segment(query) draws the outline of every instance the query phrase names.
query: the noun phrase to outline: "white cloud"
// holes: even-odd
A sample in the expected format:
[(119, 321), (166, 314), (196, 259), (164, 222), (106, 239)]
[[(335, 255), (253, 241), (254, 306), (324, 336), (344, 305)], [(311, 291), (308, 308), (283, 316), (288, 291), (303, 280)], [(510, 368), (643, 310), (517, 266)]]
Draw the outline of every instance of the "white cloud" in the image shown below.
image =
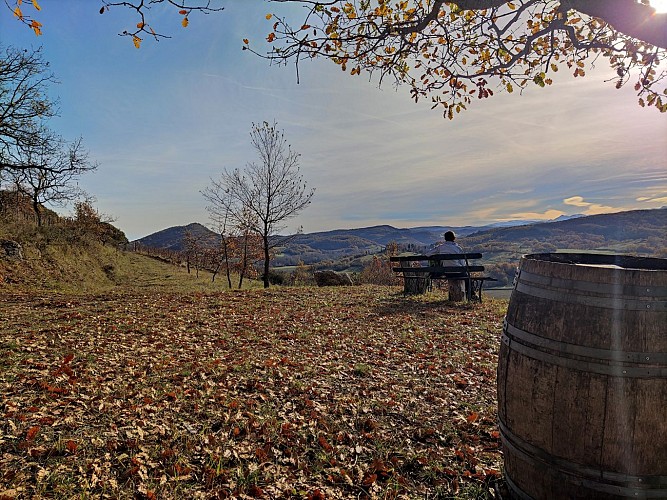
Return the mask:
[(512, 214), (511, 219), (528, 220), (550, 220), (558, 218), (560, 216), (565, 215), (565, 212), (558, 210), (553, 209), (549, 209), (544, 212), (528, 212), (518, 213)]
[(606, 213), (619, 212), (629, 209), (625, 207), (614, 207), (586, 201), (580, 196), (573, 196), (563, 200), (564, 204), (586, 209), (580, 213), (587, 215), (594, 215)]

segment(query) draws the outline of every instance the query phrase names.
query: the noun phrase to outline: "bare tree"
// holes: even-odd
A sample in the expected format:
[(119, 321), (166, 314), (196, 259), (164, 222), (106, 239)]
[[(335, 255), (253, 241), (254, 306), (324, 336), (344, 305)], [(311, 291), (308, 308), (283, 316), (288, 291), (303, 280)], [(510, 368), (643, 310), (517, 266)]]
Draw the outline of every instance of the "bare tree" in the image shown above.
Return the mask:
[(262, 237), (264, 260), (263, 284), (265, 288), (270, 287), (269, 274), (271, 250), (278, 242), (277, 233), (284, 228), (283, 223), (296, 215), (309, 204), (314, 193), (314, 189), (309, 190), (300, 173), (299, 162), (300, 155), (287, 144), (283, 131), (278, 131), (276, 123), (270, 124), (265, 121), (261, 125), (253, 124), (250, 135), (252, 145), (259, 157), (259, 162), (248, 163), (244, 170), (223, 170), (219, 180), (211, 180), (211, 185), (201, 192), (209, 202), (209, 212), (221, 215), (226, 214), (236, 227), (244, 227)]
[(82, 194), (76, 183), (81, 174), (97, 169), (97, 164), (90, 161), (80, 138), (70, 143), (46, 126), (47, 120), (57, 115), (57, 103), (48, 96), (48, 85), (57, 83), (49, 68), (49, 64), (43, 59), (41, 49), (31, 50), (8, 47), (0, 56), (0, 183), (10, 180), (20, 194), (30, 198), (38, 225), (42, 225), (41, 205), (46, 204), (63, 204), (76, 199)]
[(220, 237), (220, 244), (218, 250), (218, 261), (220, 265), (224, 264), (228, 286), (232, 289), (231, 272), (231, 267), (230, 263), (233, 250), (233, 241), (230, 237), (229, 230), (229, 211), (228, 209), (222, 214), (218, 214), (214, 211), (210, 211), (212, 220), (216, 223)]
[(36, 133), (34, 143), (21, 148), (17, 166), (27, 165), (31, 168), (17, 169), (13, 171), (16, 184), (19, 190), (31, 199), (38, 226), (42, 225), (40, 206), (46, 204), (54, 204), (61, 205), (79, 198), (83, 192), (76, 183), (80, 176), (97, 168), (97, 164), (91, 162), (80, 138), (71, 143), (67, 143), (64, 139), (47, 129), (42, 129), (40, 133)]
[(38, 167), (30, 163), (26, 163), (26, 155), (42, 142), (43, 122), (57, 114), (56, 103), (47, 96), (48, 86), (56, 82), (47, 62), (43, 59), (41, 49), (31, 50), (8, 47), (0, 57), (0, 172), (17, 172)]
[(202, 266), (206, 247), (206, 240), (208, 235), (204, 233), (195, 234), (193, 231), (186, 231), (183, 237), (183, 244), (185, 248), (186, 265), (187, 273), (190, 274), (191, 270), (191, 265), (195, 265), (196, 277), (199, 278), (199, 271)]

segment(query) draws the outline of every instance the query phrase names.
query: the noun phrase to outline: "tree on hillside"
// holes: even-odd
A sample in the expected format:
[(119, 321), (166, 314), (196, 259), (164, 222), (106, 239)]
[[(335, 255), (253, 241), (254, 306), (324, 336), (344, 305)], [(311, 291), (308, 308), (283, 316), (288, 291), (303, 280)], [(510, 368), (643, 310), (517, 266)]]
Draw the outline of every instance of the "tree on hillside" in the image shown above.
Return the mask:
[(85, 241), (85, 239), (97, 241), (105, 245), (109, 243), (117, 245), (126, 245), (128, 241), (124, 233), (112, 224), (116, 220), (109, 215), (100, 213), (95, 206), (96, 201), (94, 197), (83, 193), (82, 198), (77, 201), (74, 205), (72, 220), (74, 227), (78, 230), (81, 241)]
[[(532, 84), (542, 87), (553, 84), (553, 74), (564, 68), (576, 77), (584, 77), (587, 67), (604, 57), (614, 71), (611, 81), (619, 88), (628, 83), (634, 86), (641, 106), (653, 106), (663, 112), (667, 111), (667, 90), (664, 85), (667, 42), (667, 14), (658, 14), (643, 0), (327, 0), (272, 0), (281, 3), (290, 3), (305, 6), (305, 15), (294, 20), (268, 15), (274, 25), (266, 40), (275, 45), (268, 53), (253, 47), (252, 51), (281, 63), (294, 62), (297, 67), (303, 58), (326, 57), (355, 76), (365, 72), (379, 77), (380, 82), (389, 77), (397, 83), (409, 85), (414, 100), (426, 97), (450, 119), (471, 104), (473, 98), (484, 99), (499, 91), (517, 92)], [(222, 1), (200, 0), (101, 1), (102, 13), (113, 7), (131, 9), (137, 16), (136, 28), (124, 31), (139, 48), (143, 34), (155, 38), (159, 37), (150, 25), (148, 15), (152, 4), (167, 3), (179, 8), (183, 27), (188, 26), (188, 15), (194, 11), (209, 13), (223, 10)], [(33, 18), (21, 12), (20, 19), (38, 32), (41, 26), (35, 26)], [(250, 48), (249, 41), (244, 39), (245, 48)]]
[(78, 199), (83, 191), (77, 186), (77, 180), (84, 174), (97, 168), (97, 164), (90, 162), (87, 152), (83, 148), (81, 138), (69, 144), (61, 137), (48, 130), (44, 130), (38, 136), (40, 140), (34, 144), (22, 148), (18, 165), (33, 165), (29, 168), (14, 171), (15, 184), (19, 190), (31, 199), (38, 226), (42, 226), (42, 221), (40, 209), (43, 204), (63, 204)]
[[(232, 272), (236, 272), (238, 276), (238, 289), (242, 288), (244, 279), (248, 276), (254, 274), (253, 263), (263, 258), (262, 240), (252, 229), (256, 224), (257, 217), (248, 208), (238, 215), (242, 217), (232, 217), (229, 206), (221, 207), (213, 203), (205, 208), (207, 209), (220, 237), (219, 246), (211, 251), (212, 260), (215, 261), (213, 279), (221, 267), (225, 270), (228, 286), (232, 289), (232, 281), (231, 276)], [(209, 193), (206, 189), (202, 194), (209, 199)]]
[(229, 288), (232, 289), (231, 270), (231, 264), (232, 257), (236, 248), (235, 241), (230, 235), (229, 226), (229, 210), (225, 208), (223, 214), (216, 214), (216, 207), (207, 207), (213, 221), (216, 225), (218, 234), (220, 235), (220, 243), (217, 251), (215, 255), (217, 261), (217, 265), (212, 279), (214, 280), (220, 266), (224, 265)]
[(282, 223), (295, 216), (309, 204), (314, 193), (314, 189), (309, 190), (300, 173), (299, 162), (300, 155), (288, 146), (283, 132), (278, 130), (276, 123), (263, 122), (261, 125), (253, 124), (251, 132), (251, 143), (260, 158), (258, 163), (248, 163), (244, 170), (223, 170), (219, 180), (211, 180), (211, 184), (202, 193), (209, 202), (209, 212), (222, 216), (226, 214), (232, 224), (238, 227), (245, 227), (262, 238), (264, 263), (263, 281), (265, 289), (269, 287), (269, 273), (271, 250), (277, 242), (275, 237), (284, 227)]

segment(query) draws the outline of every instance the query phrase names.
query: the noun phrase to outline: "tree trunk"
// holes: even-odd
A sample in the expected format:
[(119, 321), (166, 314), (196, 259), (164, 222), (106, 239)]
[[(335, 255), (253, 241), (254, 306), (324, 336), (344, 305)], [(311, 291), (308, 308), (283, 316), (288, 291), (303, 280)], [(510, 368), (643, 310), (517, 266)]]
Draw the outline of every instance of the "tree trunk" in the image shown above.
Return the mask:
[(264, 288), (269, 288), (270, 284), (269, 279), (269, 268), (270, 262), (269, 243), (268, 234), (265, 233), (263, 236), (264, 256), (264, 274), (263, 278)]
[(238, 289), (241, 290), (243, 282), (247, 268), (248, 264), (248, 234), (246, 231), (244, 235), (243, 245), (242, 260), (242, 264), (241, 269), (239, 275), (239, 280)]
[(33, 200), (33, 209), (35, 213), (38, 227), (42, 227), (42, 219), (39, 204), (37, 200)]
[(223, 233), (221, 233), (221, 240), (223, 248), (223, 253), (227, 279), (229, 288), (231, 291), (232, 287), (231, 274), (229, 259), (228, 244), (226, 239)]
[(221, 265), (219, 262), (214, 269), (212, 271), (212, 283), (216, 282), (215, 281), (216, 276), (219, 271), (219, 269)]

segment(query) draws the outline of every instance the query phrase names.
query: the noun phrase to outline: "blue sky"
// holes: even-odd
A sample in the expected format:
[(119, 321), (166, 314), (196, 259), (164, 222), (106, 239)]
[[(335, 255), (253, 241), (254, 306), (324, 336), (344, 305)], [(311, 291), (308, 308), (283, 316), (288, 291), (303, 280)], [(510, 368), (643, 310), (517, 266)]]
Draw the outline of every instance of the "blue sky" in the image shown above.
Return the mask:
[(67, 139), (82, 136), (92, 158), (100, 164), (98, 171), (81, 179), (81, 186), (97, 198), (100, 211), (116, 218), (116, 223), (132, 240), (174, 225), (208, 221), (201, 190), (225, 168), (241, 167), (256, 158), (248, 137), (253, 122), (276, 121), (295, 150), (301, 153), (301, 172), (308, 185), (317, 189), (311, 205), (288, 224), (290, 230), (302, 225), (305, 232), (383, 224), (400, 226), (483, 224), (510, 219), (549, 219), (563, 214), (592, 213), (667, 206), (667, 115), (639, 107), (631, 87), (618, 90), (604, 81), (609, 75), (602, 61), (582, 79), (563, 75), (551, 88), (529, 87), (522, 95), (502, 93), (474, 105), (450, 122), (426, 103), (414, 104), (406, 87), (378, 86), (363, 76), (351, 77), (326, 60), (302, 63), (298, 85), (294, 66), (276, 67), (240, 48), (246, 37), (260, 50), (272, 23), (263, 17), (269, 12), (292, 12), (297, 20), (301, 9), (257, 0), (227, 2), (225, 12), (205, 16), (192, 14), (189, 28), (182, 28), (175, 8), (153, 7), (150, 20), (157, 30), (174, 36), (158, 43), (146, 39), (139, 50), (118, 33), (137, 24), (128, 10), (116, 8), (100, 16), (98, 3), (85, 0), (42, 0), (39, 19), (45, 27), (40, 37), (5, 13), (0, 16), (0, 44), (42, 49), (60, 83), (51, 90), (60, 101), (60, 115), (50, 125)]

